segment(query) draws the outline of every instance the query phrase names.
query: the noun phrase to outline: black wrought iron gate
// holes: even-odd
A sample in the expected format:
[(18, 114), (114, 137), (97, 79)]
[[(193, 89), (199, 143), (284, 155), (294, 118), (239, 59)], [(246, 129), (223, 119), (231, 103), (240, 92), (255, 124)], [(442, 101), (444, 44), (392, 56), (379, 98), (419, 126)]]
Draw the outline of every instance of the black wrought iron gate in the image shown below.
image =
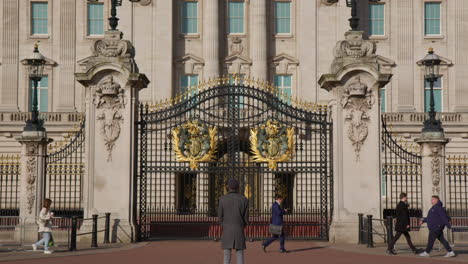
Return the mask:
[[(255, 88), (249, 85), (236, 85), (225, 83), (198, 91), (194, 89), (170, 101), (157, 106), (141, 105), (138, 124), (137, 194), (137, 219), (140, 239), (157, 238), (184, 238), (217, 239), (221, 234), (221, 228), (218, 224), (217, 207), (219, 198), (226, 193), (225, 184), (228, 178), (233, 177), (240, 181), (240, 190), (249, 200), (250, 223), (246, 230), (247, 236), (252, 239), (260, 239), (268, 236), (268, 227), (270, 216), (270, 208), (276, 193), (282, 193), (286, 198), (283, 206), (289, 211), (285, 217), (288, 235), (292, 239), (328, 239), (328, 230), (331, 219), (332, 191), (331, 151), (332, 147), (331, 136), (332, 128), (327, 119), (326, 107), (315, 106), (308, 108), (296, 106), (290, 99), (271, 87)], [(287, 162), (279, 162), (276, 168), (270, 168), (268, 163), (255, 162), (252, 156), (250, 138), (251, 129), (262, 125), (268, 120), (273, 120), (285, 128), (294, 128), (294, 142), (292, 159)], [(216, 141), (216, 154), (212, 161), (199, 163), (197, 168), (191, 168), (189, 162), (178, 162), (173, 146), (174, 140), (173, 131), (194, 120), (205, 127), (217, 128)]]

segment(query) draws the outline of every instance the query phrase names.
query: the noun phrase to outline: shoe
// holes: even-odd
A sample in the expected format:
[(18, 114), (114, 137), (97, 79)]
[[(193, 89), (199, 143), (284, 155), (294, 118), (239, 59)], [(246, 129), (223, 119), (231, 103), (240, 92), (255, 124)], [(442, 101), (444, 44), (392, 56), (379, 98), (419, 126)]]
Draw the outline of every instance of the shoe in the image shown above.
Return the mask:
[(288, 253), (288, 251), (284, 249), (280, 249), (280, 253)]
[(393, 250), (388, 250), (385, 252), (389, 255), (397, 255), (397, 253)]
[(44, 250), (44, 254), (52, 254), (53, 252), (54, 251), (48, 250)]
[(456, 253), (454, 251), (450, 251), (452, 252), (449, 252), (444, 256), (445, 258), (456, 257)]
[(425, 252), (421, 249), (416, 249), (412, 250), (413, 254), (418, 255), (422, 253), (423, 252)]
[(262, 246), (261, 246), (264, 253), (268, 252), (266, 250), (266, 246), (262, 244)]
[(37, 245), (36, 244), (32, 244), (32, 247), (33, 251), (37, 251)]
[(420, 252), (419, 256), (424, 257), (430, 257), (430, 255), (425, 251), (421, 253)]

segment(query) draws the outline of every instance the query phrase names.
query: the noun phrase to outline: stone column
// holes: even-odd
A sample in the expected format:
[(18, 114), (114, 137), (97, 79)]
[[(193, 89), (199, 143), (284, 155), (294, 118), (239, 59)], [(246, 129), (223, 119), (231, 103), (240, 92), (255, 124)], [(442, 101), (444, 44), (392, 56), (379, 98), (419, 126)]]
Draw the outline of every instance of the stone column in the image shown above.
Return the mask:
[(363, 31), (350, 31), (345, 34), (346, 40), (338, 42), (334, 51), (335, 58), (331, 67), (331, 73), (322, 75), (319, 82), (322, 88), (330, 92), (333, 98), (330, 104), (331, 117), (333, 124), (333, 145), (334, 199), (333, 221), (330, 232), (330, 241), (334, 242), (353, 243), (358, 241), (358, 213), (370, 214), (377, 218), (381, 216), (380, 187), (380, 164), (379, 160), (380, 154), (380, 122), (379, 89), (387, 84), (391, 77), (391, 69), (384, 66), (390, 61), (375, 54), (376, 50), (375, 43), (362, 39)]
[(136, 126), (138, 102), (138, 93), (141, 89), (146, 88), (149, 82), (146, 76), (138, 72), (138, 68), (134, 60), (134, 48), (130, 41), (122, 40), (122, 33), (118, 31), (107, 31), (103, 40), (97, 40), (93, 45), (93, 55), (79, 62), (82, 70), (75, 74), (77, 81), (84, 85), (86, 96), (86, 161), (83, 198), (85, 218), (95, 214), (111, 213), (112, 236), (114, 241), (128, 242), (133, 240), (136, 234), (135, 212), (136, 180), (134, 164), (136, 149)]
[(200, 2), (203, 6), (203, 35), (202, 39), (203, 43), (203, 57), (205, 61), (204, 74), (204, 79), (215, 78), (220, 74), (219, 47), (220, 40), (219, 39), (219, 0), (204, 0), (206, 1)]
[(266, 0), (256, 0), (250, 2), (251, 9), (250, 10), (250, 28), (251, 48), (252, 68), (251, 75), (256, 78), (263, 80), (267, 80), (268, 76), (267, 51), (267, 43), (268, 37), (267, 33)]
[(20, 188), (20, 215), (21, 223), (23, 226), (19, 231), (18, 235), (24, 239), (23, 242), (31, 242), (37, 240), (37, 231), (36, 218), (39, 214), (44, 196), (45, 186), (45, 171), (48, 139), (45, 131), (24, 131), (20, 137), (16, 138), (21, 145), (21, 165)]

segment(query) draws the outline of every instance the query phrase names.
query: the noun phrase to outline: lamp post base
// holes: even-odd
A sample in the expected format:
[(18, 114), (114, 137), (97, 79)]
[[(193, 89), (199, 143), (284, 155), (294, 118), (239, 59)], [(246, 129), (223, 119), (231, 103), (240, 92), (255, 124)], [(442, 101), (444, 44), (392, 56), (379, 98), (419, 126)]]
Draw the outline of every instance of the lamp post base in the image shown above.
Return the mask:
[(422, 132), (435, 132), (444, 133), (444, 129), (442, 127), (442, 123), (440, 120), (430, 119), (426, 119), (424, 122), (424, 126), (422, 130)]
[(39, 119), (35, 121), (30, 119), (26, 121), (26, 125), (23, 130), (24, 131), (45, 131), (45, 129), (43, 126), (43, 120)]

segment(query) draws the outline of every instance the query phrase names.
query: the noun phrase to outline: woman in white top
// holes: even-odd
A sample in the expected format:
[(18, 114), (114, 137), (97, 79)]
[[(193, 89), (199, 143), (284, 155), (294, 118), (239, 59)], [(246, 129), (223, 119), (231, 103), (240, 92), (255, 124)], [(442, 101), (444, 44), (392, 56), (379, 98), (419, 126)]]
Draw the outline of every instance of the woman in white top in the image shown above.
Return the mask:
[(51, 238), (51, 219), (54, 215), (50, 210), (51, 205), (52, 201), (49, 199), (45, 199), (43, 202), (43, 207), (41, 211), (37, 220), (37, 223), (39, 226), (38, 232), (42, 234), (42, 239), (32, 245), (34, 251), (36, 251), (38, 246), (39, 246), (44, 243), (44, 253), (46, 254), (50, 254), (53, 252), (49, 250), (48, 245)]

